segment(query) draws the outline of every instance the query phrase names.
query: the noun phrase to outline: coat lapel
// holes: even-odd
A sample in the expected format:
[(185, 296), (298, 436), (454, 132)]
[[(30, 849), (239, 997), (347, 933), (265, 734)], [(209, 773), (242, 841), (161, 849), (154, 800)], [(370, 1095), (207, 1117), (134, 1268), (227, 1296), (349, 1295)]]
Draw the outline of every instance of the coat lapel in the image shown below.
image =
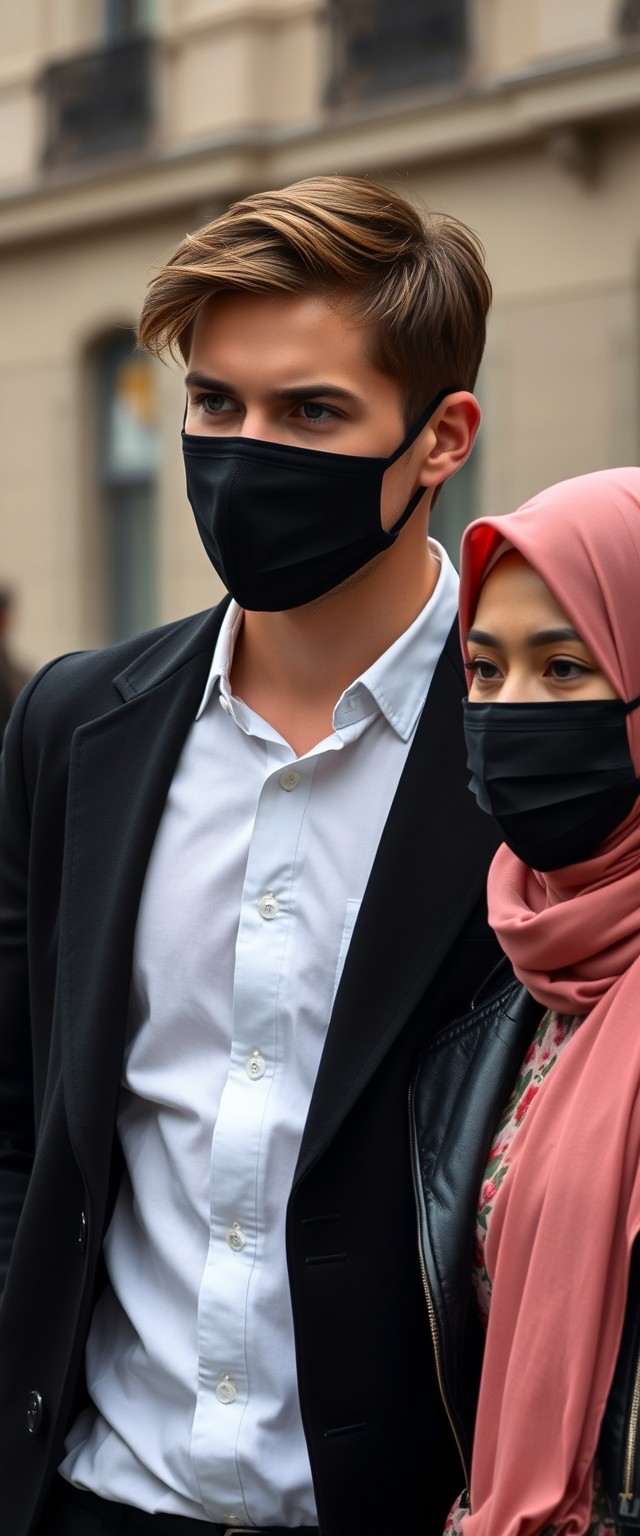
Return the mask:
[(416, 1007), (482, 893), (497, 840), (493, 820), (478, 810), (468, 787), (461, 701), (466, 689), (455, 626), (440, 659), (382, 837), (350, 945), (334, 1007), (305, 1130), (296, 1177), (301, 1178), (333, 1135)]
[(203, 692), (222, 615), (221, 608), (189, 627), (168, 633), (113, 682), (124, 701), (75, 731), (71, 752), (60, 926), (58, 1006), (65, 1096), (70, 1134), (77, 1159), (89, 1181), (98, 1178), (103, 1157), (109, 1154), (119, 1088), (126, 1026), (135, 924), (148, 860), (178, 758)]

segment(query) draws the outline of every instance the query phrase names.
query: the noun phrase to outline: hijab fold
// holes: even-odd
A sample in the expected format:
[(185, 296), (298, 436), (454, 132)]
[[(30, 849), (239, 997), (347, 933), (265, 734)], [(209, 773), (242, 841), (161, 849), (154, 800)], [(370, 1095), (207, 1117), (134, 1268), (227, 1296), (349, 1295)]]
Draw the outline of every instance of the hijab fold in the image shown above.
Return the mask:
[[(548, 1525), (574, 1536), (587, 1531), (591, 1516), (593, 1462), (622, 1332), (632, 1244), (640, 1228), (640, 801), (590, 860), (544, 874), (529, 869), (503, 845), (491, 865), (488, 885), (489, 919), (519, 978), (544, 1007), (585, 1017), (532, 1105), (514, 1144), (510, 1175), (497, 1193), (486, 1253), (492, 1296), (472, 1463), (471, 1512), (462, 1523), (463, 1536), (539, 1536)], [(640, 469), (630, 468), (585, 475), (545, 490), (508, 518), (488, 518), (472, 524), (463, 538), (460, 595), (463, 648), (475, 614), (480, 587), (506, 539), (536, 570), (593, 654), (618, 696), (629, 702), (640, 694)], [(627, 715), (629, 743), (636, 773), (640, 776), (640, 708)]]

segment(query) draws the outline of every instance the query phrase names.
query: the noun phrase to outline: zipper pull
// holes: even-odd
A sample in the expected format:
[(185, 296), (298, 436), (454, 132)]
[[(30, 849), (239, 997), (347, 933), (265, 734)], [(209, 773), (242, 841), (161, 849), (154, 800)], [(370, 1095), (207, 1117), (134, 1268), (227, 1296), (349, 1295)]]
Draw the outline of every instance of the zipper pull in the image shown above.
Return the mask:
[(636, 1496), (631, 1492), (624, 1492), (619, 1495), (618, 1504), (618, 1515), (622, 1518), (637, 1521), (640, 1513), (640, 1497)]

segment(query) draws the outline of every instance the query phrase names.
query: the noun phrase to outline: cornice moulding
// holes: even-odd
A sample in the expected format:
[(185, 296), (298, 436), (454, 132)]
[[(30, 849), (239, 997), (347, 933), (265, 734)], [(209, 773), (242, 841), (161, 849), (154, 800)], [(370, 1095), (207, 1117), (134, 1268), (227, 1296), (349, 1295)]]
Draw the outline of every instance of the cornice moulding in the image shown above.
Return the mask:
[(281, 185), (296, 177), (326, 170), (383, 175), (399, 166), (409, 168), (542, 142), (555, 130), (575, 126), (597, 128), (608, 123), (640, 118), (640, 47), (534, 70), (487, 84), (471, 84), (343, 107), (306, 124), (273, 128), (251, 124), (195, 142), (150, 149), (134, 156), (95, 160), (41, 177), (27, 185), (0, 190), (0, 247), (162, 216), (214, 202), (260, 186)]

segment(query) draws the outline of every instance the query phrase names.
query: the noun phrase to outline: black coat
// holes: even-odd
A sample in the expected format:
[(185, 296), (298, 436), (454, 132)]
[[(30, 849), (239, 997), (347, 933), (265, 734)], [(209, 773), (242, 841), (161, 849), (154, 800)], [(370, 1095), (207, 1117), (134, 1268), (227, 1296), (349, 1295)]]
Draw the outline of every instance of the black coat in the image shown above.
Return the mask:
[[(69, 1424), (84, 1396), (83, 1350), (97, 1291), (104, 1280), (100, 1248), (120, 1175), (118, 1144), (114, 1138), (136, 918), (147, 863), (179, 753), (204, 689), (224, 606), (105, 652), (67, 657), (45, 669), (23, 694), (6, 735), (0, 792), (0, 1271), (6, 1279), (0, 1310), (0, 1480), (3, 1529), (15, 1536), (32, 1533)], [(289, 1203), (287, 1243), (302, 1411), (323, 1536), (381, 1536), (397, 1526), (408, 1536), (440, 1536), (442, 1516), (459, 1483), (453, 1443), (439, 1397), (419, 1267), (408, 1142), (407, 1088), (422, 1044), (432, 1032), (465, 1008), (496, 954), (484, 918), (484, 881), (495, 839), (491, 821), (477, 811), (467, 787), (460, 701), (465, 682), (453, 631), (441, 658), (379, 847), (337, 993)]]
[[(425, 1295), (439, 1366), (439, 1383), (460, 1456), (459, 1482), (468, 1494), (472, 1444), (485, 1338), (472, 1292), (472, 1269), (478, 1200), (496, 1127), (511, 1094), (526, 1051), (545, 1010), (514, 977), (508, 962), (501, 962), (484, 998), (476, 999), (473, 1009), (438, 1032), (425, 1048), (410, 1095), (412, 1160)], [(603, 1480), (617, 1527), (640, 1532), (640, 1238), (636, 1238), (632, 1252), (624, 1326), (615, 1373), (601, 1424), (598, 1453)]]

